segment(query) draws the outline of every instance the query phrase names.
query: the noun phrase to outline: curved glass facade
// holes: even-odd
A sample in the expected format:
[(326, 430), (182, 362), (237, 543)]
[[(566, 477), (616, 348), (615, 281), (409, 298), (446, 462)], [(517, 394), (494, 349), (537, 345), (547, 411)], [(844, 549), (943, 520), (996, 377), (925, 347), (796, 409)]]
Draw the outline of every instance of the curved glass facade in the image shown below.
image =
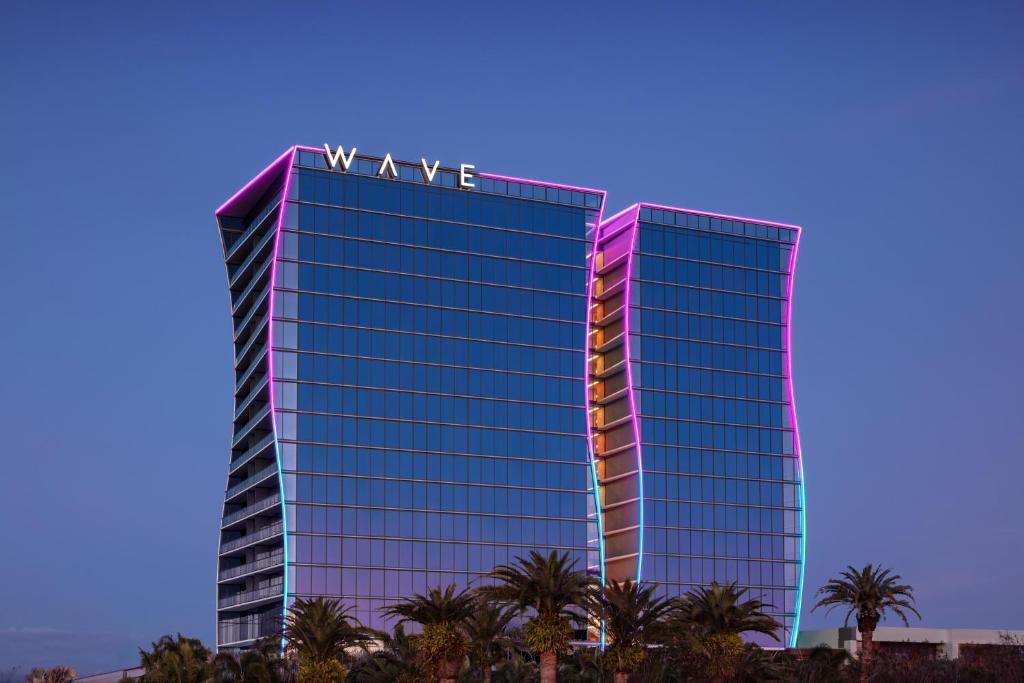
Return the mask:
[(216, 211), (225, 251), (235, 328), (235, 416), (218, 567), (218, 645), (238, 648), (279, 629), (282, 612), (295, 597), (322, 595), (342, 598), (370, 627), (385, 628), (381, 609), (396, 599), (448, 582), (464, 587), (494, 567), (535, 549), (563, 551), (596, 575), (656, 581), (672, 596), (702, 582), (736, 580), (763, 595), (789, 627), (798, 604), (802, 531), (800, 471), (788, 371), (789, 280), (798, 229), (637, 204), (601, 223), (604, 192), (480, 173), (471, 188), (459, 187), (459, 170), (440, 167), (429, 181), (419, 165), (396, 161), (394, 178), (376, 157), (355, 156), (347, 170), (330, 166), (322, 151), (296, 146)]
[[(284, 495), (285, 538), (263, 544), (278, 563), (255, 576), (242, 573), (220, 582), (220, 645), (230, 646), (267, 630), (237, 631), (256, 611), (244, 597), (255, 592), (278, 604), (265, 610), (279, 619), (281, 601), (312, 595), (337, 596), (350, 604), (364, 624), (384, 628), (381, 610), (388, 602), (445, 582), (464, 587), (494, 567), (534, 550), (568, 552), (580, 567), (600, 568), (592, 474), (585, 441), (582, 368), (587, 256), (604, 193), (481, 175), (472, 190), (457, 188), (457, 171), (441, 168), (431, 184), (423, 180), (419, 167), (396, 161), (398, 178), (380, 174), (380, 159), (357, 156), (348, 172), (329, 169), (322, 152), (298, 147), (286, 181), (278, 179), (275, 188), (288, 187), (279, 234), (266, 242), (277, 245), (273, 264), (270, 339), (273, 394), (251, 401), (260, 425), (253, 438), (276, 435)], [(271, 444), (252, 467), (269, 475), (259, 488), (250, 474), (228, 486), (246, 490), (227, 500), (225, 521), (250, 508), (267, 507), (253, 518), (281, 523)], [(264, 557), (241, 552), (221, 559), (221, 573), (237, 574)]]

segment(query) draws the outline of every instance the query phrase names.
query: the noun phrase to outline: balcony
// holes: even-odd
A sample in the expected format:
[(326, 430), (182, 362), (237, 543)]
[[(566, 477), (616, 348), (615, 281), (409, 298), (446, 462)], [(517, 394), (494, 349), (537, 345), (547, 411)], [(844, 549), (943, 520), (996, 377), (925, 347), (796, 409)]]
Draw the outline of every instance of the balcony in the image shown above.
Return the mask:
[(252, 355), (252, 359), (249, 364), (236, 381), (236, 392), (238, 387), (244, 386), (245, 384), (250, 378), (255, 369), (260, 366), (262, 361), (266, 354), (267, 346), (264, 344), (259, 351)]
[(268, 587), (239, 593), (218, 599), (218, 608), (223, 609), (245, 604), (266, 601), (273, 599), (280, 599), (283, 594), (283, 586), (280, 584)]
[(226, 581), (249, 574), (256, 573), (268, 569), (281, 567), (283, 563), (283, 552), (275, 552), (271, 556), (219, 571), (219, 580)]
[(244, 492), (250, 488), (271, 478), (276, 477), (277, 473), (276, 463), (265, 467), (241, 482), (227, 489), (225, 496), (225, 502), (229, 501), (236, 496)]
[(623, 290), (627, 281), (625, 268), (621, 268), (595, 280), (592, 294), (594, 299), (601, 301), (606, 300)]
[(250, 273), (253, 265), (266, 255), (264, 252), (269, 244), (272, 244), (275, 232), (274, 230), (268, 230), (266, 234), (260, 240), (246, 259), (232, 274), (229, 283), (229, 289), (235, 289), (239, 287), (244, 280), (243, 275)]
[(269, 317), (269, 313), (265, 313), (253, 328), (248, 340), (238, 352), (235, 357), (235, 367), (242, 365), (248, 354), (256, 343), (264, 341), (265, 337), (262, 333), (266, 326)]
[(222, 522), (222, 528), (226, 528), (232, 525), (273, 507), (279, 506), (280, 500), (280, 493), (275, 493), (252, 504), (225, 516)]
[(269, 202), (249, 224), (246, 229), (230, 246), (225, 260), (229, 262), (241, 254), (241, 247), (263, 227), (264, 221), (280, 204), (280, 200)]
[[(259, 456), (270, 449), (270, 447), (274, 442), (274, 434), (270, 433), (258, 441), (246, 450), (242, 455), (235, 459), (230, 464), (230, 474), (233, 475), (243, 467), (251, 460)], [(276, 457), (276, 453), (268, 454), (268, 457)]]
[(245, 410), (249, 407), (256, 397), (263, 395), (265, 401), (269, 398), (263, 393), (268, 379), (264, 377), (257, 383), (243, 399), (239, 402), (235, 412), (234, 419), (236, 420), (240, 419)]
[[(238, 446), (256, 427), (270, 415), (270, 406), (269, 403), (261, 409), (242, 427), (237, 431), (233, 439), (232, 446), (234, 448)], [(268, 425), (267, 430), (272, 431)]]
[(242, 293), (233, 298), (232, 315), (237, 315), (244, 306), (248, 298), (253, 292), (258, 290), (260, 284), (263, 280), (263, 276), (269, 271), (273, 259), (268, 257), (266, 261), (259, 267)]
[[(235, 344), (241, 343), (243, 339), (247, 339), (247, 331), (250, 335), (256, 331), (249, 329), (251, 322), (261, 316), (265, 317), (266, 310), (264, 304), (268, 301), (269, 288), (261, 292), (260, 296), (256, 298), (243, 319), (234, 328), (235, 332), (234, 337)], [(259, 329), (260, 325), (258, 324), (255, 329)]]
[(224, 555), (281, 535), (283, 531), (283, 527), (281, 522), (276, 522), (254, 532), (221, 544), (220, 549), (220, 554)]

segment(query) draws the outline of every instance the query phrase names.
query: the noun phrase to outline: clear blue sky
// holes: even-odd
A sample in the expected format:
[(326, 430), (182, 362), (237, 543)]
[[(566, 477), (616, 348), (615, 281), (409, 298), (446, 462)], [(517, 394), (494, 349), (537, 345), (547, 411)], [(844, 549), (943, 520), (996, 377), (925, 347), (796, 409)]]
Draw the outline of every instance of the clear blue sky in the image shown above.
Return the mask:
[[(794, 370), (808, 486), (808, 594), (848, 562), (890, 564), (916, 586), (926, 626), (1024, 628), (1024, 535), (1019, 502), (1024, 463), (1021, 197), (1024, 141), (1024, 5), (1010, 2), (832, 3), (477, 3), (393, 3), (17, 3), (6, 7), (0, 29), (0, 191), (3, 231), (0, 415), (4, 435), (0, 539), (0, 665), (28, 664), (29, 643), (84, 670), (131, 664), (135, 645), (176, 629), (212, 642), (216, 534), (228, 452), (232, 353), (225, 277), (212, 209), (292, 143), (356, 145), (367, 152), (472, 162), (481, 170), (608, 188), (610, 210), (641, 199), (805, 225), (795, 291)], [(805, 628), (837, 623), (805, 611)]]

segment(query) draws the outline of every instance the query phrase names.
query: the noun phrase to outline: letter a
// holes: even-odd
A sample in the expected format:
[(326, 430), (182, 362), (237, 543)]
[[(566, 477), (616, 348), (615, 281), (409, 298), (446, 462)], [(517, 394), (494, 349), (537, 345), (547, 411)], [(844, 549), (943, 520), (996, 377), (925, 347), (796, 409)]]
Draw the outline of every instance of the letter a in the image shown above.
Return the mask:
[(325, 152), (324, 157), (328, 164), (329, 168), (336, 168), (340, 161), (343, 170), (347, 172), (354, 158), (356, 151), (354, 146), (346, 159), (343, 147), (339, 145), (336, 153), (332, 154), (329, 145), (324, 143)]
[(439, 161), (435, 161), (432, 167), (428, 167), (426, 160), (421, 158), (421, 172), (426, 183), (432, 183), (439, 165)]
[(391, 178), (395, 178), (398, 174), (390, 153), (387, 153), (385, 157), (381, 163), (381, 167), (377, 175), (382, 177), (387, 169), (390, 169), (389, 174)]

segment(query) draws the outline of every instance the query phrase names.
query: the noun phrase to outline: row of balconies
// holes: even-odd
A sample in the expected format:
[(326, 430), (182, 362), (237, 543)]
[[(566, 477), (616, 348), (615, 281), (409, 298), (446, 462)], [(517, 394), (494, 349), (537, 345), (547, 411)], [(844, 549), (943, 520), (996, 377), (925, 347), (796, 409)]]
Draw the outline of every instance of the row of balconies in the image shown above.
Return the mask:
[(228, 488), (225, 494), (225, 502), (230, 502), (235, 498), (255, 486), (277, 477), (277, 470), (276, 463), (271, 463), (249, 476), (244, 480)]
[(223, 517), (222, 528), (226, 528), (259, 513), (278, 505), (280, 502), (280, 493), (274, 493), (249, 505), (227, 515)]
[[(238, 267), (233, 269), (228, 277), (227, 286), (229, 290), (246, 289), (241, 285), (245, 279), (245, 275), (252, 273), (254, 263), (260, 262), (259, 259), (268, 245), (272, 244), (275, 230), (268, 229), (259, 239), (253, 247), (251, 252)], [(266, 227), (272, 227), (270, 224)]]
[(255, 234), (264, 228), (275, 225), (274, 220), (264, 224), (264, 220), (272, 211), (280, 206), (282, 202), (269, 202), (259, 213), (255, 215), (240, 235), (238, 239), (229, 245), (224, 260), (228, 263), (241, 256), (244, 250), (243, 247), (250, 243)]
[(277, 551), (269, 556), (256, 560), (225, 569), (220, 570), (218, 578), (222, 581), (226, 581), (261, 571), (278, 567), (283, 564), (283, 551)]
[(278, 521), (232, 540), (222, 543), (220, 547), (220, 555), (226, 555), (281, 535), (283, 530), (282, 522)]
[(275, 584), (267, 587), (244, 591), (218, 599), (218, 607), (222, 609), (250, 603), (254, 603), (282, 597), (282, 592), (283, 588), (282, 584)]

